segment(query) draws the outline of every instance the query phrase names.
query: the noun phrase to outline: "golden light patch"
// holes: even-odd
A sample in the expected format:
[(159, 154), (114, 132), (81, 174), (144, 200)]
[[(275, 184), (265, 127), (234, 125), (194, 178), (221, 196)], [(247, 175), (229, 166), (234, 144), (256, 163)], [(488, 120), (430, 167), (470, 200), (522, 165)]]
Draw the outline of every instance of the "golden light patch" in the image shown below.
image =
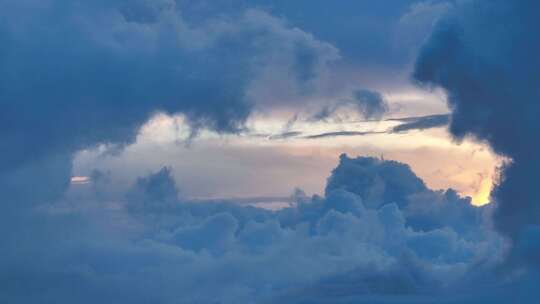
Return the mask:
[(493, 186), (493, 182), (491, 178), (486, 178), (482, 180), (476, 193), (472, 195), (472, 203), (477, 206), (481, 206), (489, 203), (490, 201), (490, 194)]

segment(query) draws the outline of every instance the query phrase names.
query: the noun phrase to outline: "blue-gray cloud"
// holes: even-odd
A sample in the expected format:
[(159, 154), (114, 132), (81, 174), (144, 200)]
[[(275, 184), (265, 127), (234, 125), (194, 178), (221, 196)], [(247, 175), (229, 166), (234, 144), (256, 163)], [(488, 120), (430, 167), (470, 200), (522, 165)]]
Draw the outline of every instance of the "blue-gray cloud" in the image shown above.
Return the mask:
[(383, 134), (386, 132), (365, 131), (366, 132), (358, 131), (338, 131), (334, 132), (327, 132), (318, 134), (310, 135), (303, 136), (302, 138), (309, 139), (314, 139), (331, 138), (335, 137), (356, 136), (364, 136), (378, 134)]
[(377, 159), (371, 158), (366, 158), (350, 159), (346, 155), (342, 155), (340, 159), (340, 163), (338, 167), (334, 169), (326, 187), (326, 193), (339, 189), (354, 193), (360, 196), (365, 204), (369, 205), (374, 204), (382, 204), (396, 202), (401, 202), (405, 203), (408, 195), (428, 190), (421, 179), (415, 176), (408, 166), (403, 164), (391, 161), (383, 162)]
[[(272, 140), (293, 138), (314, 139), (330, 138), (335, 137), (358, 136), (364, 136), (382, 134), (401, 133), (416, 130), (423, 130), (447, 126), (450, 121), (450, 114), (438, 114), (433, 115), (386, 119), (386, 121), (397, 121), (401, 123), (386, 131), (355, 131), (349, 130), (330, 132), (325, 132), (317, 134), (306, 135), (302, 132), (296, 131), (290, 131), (268, 136), (268, 139)], [(319, 120), (328, 118), (331, 114), (328, 107), (324, 107), (322, 111), (311, 117), (310, 120)]]
[[(11, 235), (0, 240), (4, 254), (0, 262), (2, 291), (0, 301), (12, 303), (41, 303), (64, 302), (92, 303), (108, 301), (138, 303), (242, 303), (265, 302), (300, 303), (310, 299), (342, 301), (352, 298), (367, 300), (374, 296), (407, 303), (429, 292), (430, 299), (436, 299), (433, 295), (460, 288), (462, 279), (480, 263), (495, 265), (503, 243), (488, 227), (485, 216), (490, 208), (477, 208), (451, 190), (444, 192), (431, 191), (404, 164), (372, 158), (351, 158), (342, 154), (339, 165), (330, 176), (325, 197), (294, 195), (295, 206), (274, 212), (227, 203), (200, 202), (196, 203), (175, 199), (178, 193), (169, 170), (165, 168), (137, 180), (119, 208), (83, 208), (86, 199), (62, 202), (21, 218), (11, 225)], [(0, 227), (7, 228), (3, 221)]]
[(370, 119), (380, 119), (388, 110), (388, 104), (382, 95), (378, 92), (362, 89), (353, 92), (353, 99), (352, 103), (365, 118)]
[[(201, 128), (207, 128), (220, 132), (236, 132), (242, 130), (254, 104), (247, 95), (250, 86), (264, 70), (276, 67), (293, 75), (290, 81), (302, 84), (310, 81), (328, 61), (336, 58), (337, 52), (335, 48), (298, 29), (288, 27), (284, 21), (257, 9), (245, 9), (224, 14), (209, 9), (196, 20), (186, 19), (182, 4), (171, 0), (149, 1), (74, 1), (56, 0), (46, 1), (0, 2), (0, 75), (0, 132), (2, 157), (0, 161), (0, 189), (10, 200), (28, 202), (30, 194), (22, 188), (30, 185), (51, 183), (50, 186), (37, 187), (32, 195), (50, 199), (68, 185), (71, 157), (77, 151), (104, 143), (122, 146), (133, 142), (141, 125), (156, 113), (183, 114), (194, 132)], [(57, 169), (46, 167), (53, 163), (59, 165)]]
[(378, 92), (365, 89), (358, 89), (352, 92), (352, 98), (340, 100), (330, 105), (326, 105), (309, 119), (311, 121), (318, 121), (325, 120), (332, 117), (340, 109), (344, 107), (351, 107), (353, 111), (354, 111), (366, 119), (376, 120), (380, 120), (382, 117), (389, 109), (388, 103), (384, 97)]
[(256, 0), (255, 2), (269, 9), (277, 15), (283, 15), (294, 24), (337, 46), (342, 52), (348, 64), (376, 65), (389, 66), (402, 66), (410, 62), (411, 56), (410, 48), (414, 48), (425, 39), (431, 29), (433, 23), (445, 10), (449, 1), (438, 1), (396, 0), (391, 3), (375, 3), (371, 1), (335, 2), (331, 4), (323, 0), (301, 0), (297, 1), (275, 0)]
[[(254, 105), (245, 93), (262, 68), (277, 65), (300, 83), (310, 82), (321, 66), (337, 56), (335, 48), (269, 14), (225, 1), (102, 1), (0, 1), (0, 137), (0, 192), (1, 198), (0, 229), (5, 232), (0, 241), (0, 302), (5, 303), (325, 303), (510, 303), (536, 303), (538, 296), (539, 215), (534, 177), (538, 170), (536, 135), (537, 127), (540, 68), (535, 56), (540, 50), (539, 40), (532, 33), (538, 28), (537, 3), (530, 1), (459, 1), (423, 48), (414, 76), (421, 82), (446, 88), (452, 113), (450, 131), (458, 138), (470, 135), (489, 142), (496, 151), (514, 160), (504, 168), (502, 181), (493, 194), (497, 204), (495, 222), (499, 230), (512, 238), (513, 248), (504, 264), (506, 244), (491, 227), (492, 206), (478, 208), (452, 190), (432, 191), (404, 164), (372, 158), (350, 158), (344, 154), (330, 177), (324, 197), (295, 195), (293, 207), (274, 212), (223, 202), (190, 202), (179, 197), (180, 191), (167, 168), (140, 178), (123, 196), (109, 196), (115, 186), (97, 171), (91, 179), (97, 193), (72, 199), (61, 195), (68, 186), (74, 152), (103, 143), (125, 145), (133, 141), (140, 127), (154, 112), (182, 113), (194, 129), (209, 128), (223, 133), (241, 130)], [(311, 25), (318, 36), (332, 38), (350, 54), (361, 49), (358, 60), (367, 54), (389, 55), (378, 45), (386, 30), (363, 33), (358, 40), (349, 39), (354, 30), (338, 32), (342, 20), (352, 20), (352, 30), (360, 24), (387, 26), (373, 12), (396, 16), (410, 1), (399, 1), (395, 6), (358, 2), (355, 10), (345, 4), (309, 3), (316, 14), (297, 17), (295, 24)], [(276, 2), (290, 16), (302, 14), (305, 2)], [(345, 12), (326, 19), (329, 30), (325, 32), (321, 16), (328, 9)], [(360, 8), (372, 8), (371, 16)]]
[(396, 126), (391, 129), (391, 132), (395, 133), (404, 132), (415, 130), (422, 130), (446, 126), (450, 123), (450, 114), (436, 114), (436, 115), (432, 115), (417, 117), (411, 117), (396, 119), (387, 119), (390, 121), (397, 121), (404, 122)]
[(534, 247), (540, 237), (537, 228), (540, 224), (540, 196), (535, 182), (540, 166), (537, 156), (540, 149), (537, 138), (540, 127), (537, 118), (540, 114), (539, 97), (540, 62), (538, 56), (540, 49), (540, 40), (537, 33), (540, 24), (537, 12), (540, 8), (538, 1), (497, 1), (460, 1), (440, 23), (422, 50), (417, 62), (414, 77), (425, 85), (443, 87), (448, 95), (448, 103), (452, 113), (450, 132), (459, 139), (469, 136), (490, 144), (494, 151), (511, 159), (501, 170), (501, 176), (491, 196), (497, 204), (494, 220), (496, 227), (516, 243), (516, 250), (511, 256), (510, 262), (538, 264), (537, 247), (526, 250), (527, 244)]
[(138, 178), (135, 184), (127, 196), (129, 203), (129, 209), (133, 211), (146, 210), (151, 210), (155, 208), (163, 208), (164, 205), (174, 203), (178, 200), (178, 189), (172, 176), (170, 168), (164, 167), (159, 171), (148, 176)]
[(268, 136), (268, 139), (273, 140), (277, 140), (290, 138), (295, 137), (302, 135), (302, 132), (296, 131), (287, 131), (289, 132), (285, 132), (278, 134), (276, 134)]

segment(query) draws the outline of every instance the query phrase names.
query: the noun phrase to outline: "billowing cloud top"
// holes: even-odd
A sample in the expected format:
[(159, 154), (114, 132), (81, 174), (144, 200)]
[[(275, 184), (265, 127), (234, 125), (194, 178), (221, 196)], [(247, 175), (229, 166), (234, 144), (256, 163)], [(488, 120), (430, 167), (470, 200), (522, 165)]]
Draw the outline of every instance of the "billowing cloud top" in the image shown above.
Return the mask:
[[(137, 180), (120, 205), (120, 209), (82, 208), (86, 204), (95, 205), (111, 199), (91, 194), (74, 202), (66, 201), (36, 214), (20, 216), (12, 226), (13, 237), (3, 238), (0, 243), (7, 250), (1, 263), (4, 291), (0, 299), (11, 303), (64, 302), (94, 303), (111, 301), (137, 303), (240, 303), (267, 302), (297, 303), (314, 300), (329, 301), (343, 296), (356, 298), (370, 296), (385, 299), (390, 295), (429, 295), (450, 288), (461, 288), (460, 280), (478, 263), (493, 264), (501, 253), (501, 239), (489, 230), (485, 218), (490, 209), (473, 207), (468, 198), (461, 198), (453, 191), (430, 191), (404, 164), (372, 158), (351, 158), (342, 154), (339, 165), (330, 176), (325, 198), (294, 196), (295, 206), (275, 212), (228, 203), (204, 202), (193, 203), (180, 199), (170, 169), (166, 168)], [(99, 187), (115, 187), (114, 184), (100, 184)], [(30, 233), (33, 238), (21, 238)]]

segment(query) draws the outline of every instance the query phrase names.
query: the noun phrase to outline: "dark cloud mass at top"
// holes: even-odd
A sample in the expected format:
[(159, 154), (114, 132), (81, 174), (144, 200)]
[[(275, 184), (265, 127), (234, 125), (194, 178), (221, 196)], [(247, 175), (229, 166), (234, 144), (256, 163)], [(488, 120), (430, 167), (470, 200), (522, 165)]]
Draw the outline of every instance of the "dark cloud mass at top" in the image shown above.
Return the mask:
[(449, 5), (449, 1), (433, 0), (427, 1), (405, 0), (393, 0), (391, 4), (366, 0), (352, 1), (334, 1), (330, 4), (324, 0), (299, 0), (295, 1), (281, 0), (256, 0), (248, 2), (267, 8), (278, 16), (284, 16), (295, 25), (312, 33), (318, 37), (335, 45), (347, 59), (347, 63), (360, 64), (364, 65), (401, 66), (408, 64), (411, 57), (410, 48), (417, 48), (429, 33), (432, 24)]
[[(540, 88), (540, 41), (537, 36), (540, 4), (534, 1), (454, 1), (450, 3), (397, 1), (393, 4), (369, 1), (342, 2), (310, 1), (228, 1), (118, 0), (108, 1), (26, 0), (16, 1), (0, 0), (0, 231), (0, 303), (172, 303), (538, 303), (540, 217), (535, 177), (539, 169), (537, 140)], [(334, 44), (346, 55), (360, 51), (350, 62), (367, 62), (370, 54), (392, 66), (404, 64), (404, 55), (390, 56), (389, 43), (383, 40), (394, 23), (421, 19), (428, 22), (443, 11), (448, 11), (422, 48), (413, 75), (420, 84), (445, 88), (452, 114), (408, 121), (400, 128), (419, 129), (450, 121), (450, 130), (456, 138), (471, 136), (490, 144), (495, 151), (510, 158), (493, 193), (494, 204), (477, 208), (453, 190), (432, 190), (403, 163), (375, 158), (341, 156), (327, 183), (324, 196), (308, 197), (298, 189), (287, 201), (292, 206), (273, 212), (244, 205), (248, 202), (191, 201), (182, 197), (182, 184), (177, 184), (169, 167), (142, 176), (125, 192), (110, 178), (110, 172), (94, 170), (87, 183), (69, 188), (74, 152), (101, 144), (130, 145), (143, 124), (157, 112), (183, 115), (195, 134), (203, 127), (220, 133), (241, 131), (256, 102), (247, 93), (254, 82), (283, 77), (305, 89), (339, 53)], [(363, 114), (379, 120), (387, 109), (382, 95), (373, 91), (355, 91), (354, 100)], [(283, 131), (282, 138), (302, 135), (290, 130), (296, 118)], [(317, 136), (366, 135), (361, 133), (335, 132)], [(360, 36), (351, 36), (357, 28)], [(254, 198), (262, 202), (272, 198)]]
[[(246, 9), (225, 15), (211, 10), (203, 10), (197, 20), (185, 19), (181, 4), (170, 0), (148, 1), (46, 1), (0, 1), (0, 107), (0, 130), (2, 158), (0, 162), (0, 190), (10, 192), (10, 200), (31, 200), (22, 188), (28, 183), (51, 182), (39, 195), (60, 193), (69, 181), (70, 159), (74, 152), (102, 143), (125, 144), (133, 142), (140, 126), (157, 112), (181, 113), (195, 132), (202, 127), (221, 132), (241, 131), (254, 103), (246, 97), (246, 91), (262, 69), (277, 66), (291, 72), (293, 81), (304, 83), (315, 77), (320, 67), (336, 56), (336, 50), (330, 45), (319, 41), (301, 30), (290, 28), (281, 20), (257, 9)], [(47, 167), (51, 160), (62, 165), (57, 171)]]

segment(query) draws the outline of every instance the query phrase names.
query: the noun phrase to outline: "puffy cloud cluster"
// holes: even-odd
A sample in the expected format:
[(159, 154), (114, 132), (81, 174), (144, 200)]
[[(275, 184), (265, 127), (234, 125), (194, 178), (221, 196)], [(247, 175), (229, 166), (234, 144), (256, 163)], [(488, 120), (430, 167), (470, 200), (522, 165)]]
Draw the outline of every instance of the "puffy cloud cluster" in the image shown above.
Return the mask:
[(488, 228), (485, 216), (490, 209), (471, 206), (469, 198), (461, 198), (451, 190), (445, 192), (429, 190), (404, 164), (372, 158), (352, 159), (342, 154), (339, 165), (330, 176), (325, 197), (295, 195), (296, 206), (274, 212), (227, 202), (190, 202), (178, 198), (178, 191), (168, 167), (138, 179), (125, 196), (115, 203), (112, 198), (91, 195), (72, 201), (68, 200), (19, 218), (10, 235), (0, 240), (3, 250), (0, 301), (12, 303), (100, 302), (161, 303), (295, 303), (373, 298), (410, 300), (417, 296), (429, 297), (460, 286), (460, 282), (472, 268), (496, 263), (502, 251), (502, 241)]
[(440, 22), (429, 40), (423, 48), (416, 64), (415, 77), (420, 83), (444, 88), (448, 95), (448, 102), (452, 112), (450, 130), (457, 139), (469, 136), (489, 143), (494, 151), (509, 158), (510, 162), (503, 166), (498, 184), (492, 193), (493, 200), (497, 203), (494, 222), (499, 231), (511, 238), (517, 244), (509, 262), (537, 264), (539, 260), (535, 246), (539, 239), (538, 228), (540, 224), (540, 196), (535, 182), (540, 166), (537, 156), (540, 150), (537, 138), (540, 127), (537, 118), (540, 114), (540, 87), (537, 82), (540, 77), (540, 40), (536, 34), (540, 24), (538, 13), (540, 5), (537, 1), (497, 1), (459, 1), (449, 14)]
[(375, 207), (387, 203), (393, 203), (405, 204), (408, 195), (425, 191), (427, 188), (422, 180), (415, 175), (407, 165), (392, 161), (382, 162), (373, 158), (366, 158), (350, 159), (346, 155), (342, 155), (340, 159), (340, 165), (334, 169), (326, 187), (326, 193), (341, 189), (358, 195), (364, 200), (364, 204), (368, 204)]

